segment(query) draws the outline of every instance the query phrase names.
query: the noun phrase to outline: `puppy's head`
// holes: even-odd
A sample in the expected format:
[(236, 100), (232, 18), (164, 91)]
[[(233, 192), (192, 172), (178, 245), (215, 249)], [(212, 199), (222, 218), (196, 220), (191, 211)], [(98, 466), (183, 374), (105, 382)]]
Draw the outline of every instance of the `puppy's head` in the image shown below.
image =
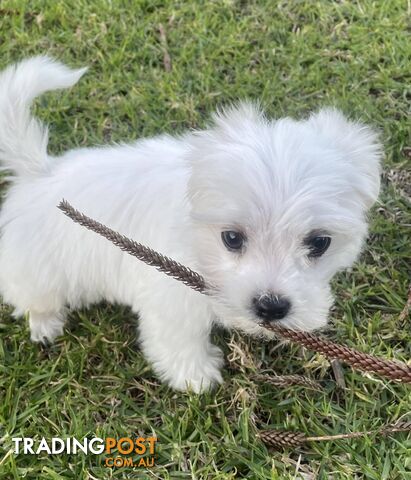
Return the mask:
[(191, 172), (189, 187), (194, 248), (199, 270), (218, 290), (213, 299), (213, 306), (217, 315), (226, 326), (238, 327), (251, 333), (260, 331), (258, 324), (262, 322), (278, 322), (287, 327), (305, 330), (311, 330), (325, 325), (332, 300), (329, 283), (336, 271), (351, 265), (358, 255), (367, 231), (366, 213), (378, 196), (381, 150), (376, 134), (366, 126), (346, 120), (342, 114), (332, 109), (325, 109), (302, 121), (287, 119), (268, 121), (256, 106), (244, 104), (216, 115), (212, 128), (195, 134), (190, 154)]

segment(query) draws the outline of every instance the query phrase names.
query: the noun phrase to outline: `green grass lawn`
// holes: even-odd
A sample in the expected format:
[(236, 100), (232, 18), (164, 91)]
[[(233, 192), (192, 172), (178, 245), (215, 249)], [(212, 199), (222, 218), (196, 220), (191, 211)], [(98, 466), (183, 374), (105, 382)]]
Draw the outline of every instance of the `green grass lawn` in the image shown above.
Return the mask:
[[(49, 53), (73, 66), (89, 65), (90, 71), (73, 90), (43, 96), (36, 105), (37, 114), (51, 124), (51, 149), (55, 154), (71, 147), (134, 139), (163, 132), (178, 132), (203, 125), (215, 107), (240, 98), (259, 98), (270, 116), (300, 116), (323, 105), (335, 105), (351, 116), (373, 124), (381, 131), (386, 153), (382, 196), (371, 217), (371, 234), (363, 256), (352, 271), (340, 274), (334, 284), (337, 301), (327, 334), (338, 341), (378, 355), (411, 361), (410, 317), (401, 314), (407, 301), (409, 281), (411, 207), (410, 202), (411, 169), (407, 119), (410, 96), (410, 44), (406, 34), (408, 1), (270, 1), (218, 0), (201, 1), (139, 0), (123, 2), (98, 0), (69, 2), (2, 0), (0, 4), (0, 67), (34, 54)], [(223, 346), (228, 358), (224, 385), (209, 395), (178, 394), (159, 384), (136, 345), (135, 320), (126, 308), (104, 305), (72, 314), (64, 336), (48, 349), (31, 343), (26, 322), (10, 318), (11, 309), (4, 304), (0, 311), (0, 479), (186, 478), (191, 479), (411, 479), (411, 440), (408, 434), (309, 444), (300, 449), (278, 452), (267, 449), (256, 436), (257, 427), (298, 430), (310, 435), (324, 435), (377, 428), (385, 423), (411, 417), (411, 388), (344, 368), (347, 390), (337, 388), (328, 362), (324, 357), (288, 344), (260, 343), (240, 335), (217, 331), (214, 340)], [(11, 437), (118, 437), (154, 433), (159, 439), (157, 466), (151, 470), (109, 469), (102, 466), (103, 456), (84, 455), (48, 456), (12, 455)], [(276, 388), (251, 378), (262, 369), (307, 375), (323, 383), (323, 394), (299, 387)], [(0, 178), (2, 192), (8, 186)]]

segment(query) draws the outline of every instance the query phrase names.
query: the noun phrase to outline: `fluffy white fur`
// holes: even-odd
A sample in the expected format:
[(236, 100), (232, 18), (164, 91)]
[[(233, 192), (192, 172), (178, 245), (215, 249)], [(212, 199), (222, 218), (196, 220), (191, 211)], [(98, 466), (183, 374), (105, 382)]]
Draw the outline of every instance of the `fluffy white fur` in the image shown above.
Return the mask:
[[(364, 125), (349, 121), (335, 109), (324, 109), (301, 121), (289, 119), (270, 120), (253, 104), (245, 103), (218, 113), (209, 128), (174, 138), (167, 135), (137, 141), (129, 145), (75, 149), (58, 158), (47, 155), (47, 129), (29, 115), (31, 99), (46, 91), (68, 87), (76, 83), (86, 69), (72, 70), (46, 57), (35, 57), (8, 68), (0, 74), (0, 160), (12, 179), (0, 216), (0, 292), (6, 302), (14, 305), (16, 317), (29, 312), (31, 338), (35, 341), (52, 340), (62, 332), (67, 307), (75, 308), (103, 300), (129, 305), (138, 315), (142, 348), (160, 377), (176, 389), (191, 388), (198, 391), (221, 381), (222, 354), (208, 339), (214, 321), (255, 334), (263, 332), (252, 308), (252, 298), (267, 292), (288, 296), (292, 309), (280, 323), (291, 328), (310, 330), (325, 325), (332, 300), (329, 281), (337, 271), (351, 265), (358, 255), (367, 231), (366, 212), (378, 196), (381, 150), (375, 133)], [(129, 256), (104, 239), (67, 219), (56, 207), (62, 197), (93, 218), (197, 270), (220, 289), (218, 295), (210, 298), (195, 292)], [(332, 239), (331, 246), (321, 258), (310, 259), (303, 239), (313, 230), (328, 231)], [(227, 250), (221, 238), (222, 230), (241, 230), (248, 239), (240, 254)]]

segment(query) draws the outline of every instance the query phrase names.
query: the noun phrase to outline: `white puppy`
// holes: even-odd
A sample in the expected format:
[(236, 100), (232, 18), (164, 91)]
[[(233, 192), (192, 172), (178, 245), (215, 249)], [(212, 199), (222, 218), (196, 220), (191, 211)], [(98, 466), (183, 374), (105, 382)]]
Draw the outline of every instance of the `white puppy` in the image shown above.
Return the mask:
[[(366, 213), (378, 196), (381, 149), (374, 132), (364, 125), (348, 121), (337, 110), (324, 109), (302, 121), (267, 119), (257, 106), (248, 103), (217, 113), (210, 128), (175, 137), (164, 135), (126, 145), (71, 150), (59, 158), (47, 154), (47, 129), (29, 115), (30, 102), (44, 91), (72, 86), (86, 70), (72, 70), (46, 57), (34, 57), (2, 71), (0, 78), (0, 160), (12, 181), (0, 214), (0, 291), (5, 301), (15, 306), (16, 317), (28, 312), (33, 341), (52, 340), (62, 333), (67, 307), (76, 308), (104, 299), (128, 305), (138, 314), (142, 348), (160, 377), (176, 389), (193, 388), (196, 392), (221, 381), (222, 354), (209, 340), (210, 329), (216, 320), (227, 327), (236, 327), (253, 334), (261, 333), (260, 322), (278, 322), (290, 328), (309, 330), (325, 325), (332, 299), (328, 282), (338, 270), (351, 265), (358, 255), (367, 231)], [(86, 214), (198, 271), (220, 290), (212, 299), (200, 294), (122, 252), (106, 240), (67, 219), (56, 206), (64, 198)]]

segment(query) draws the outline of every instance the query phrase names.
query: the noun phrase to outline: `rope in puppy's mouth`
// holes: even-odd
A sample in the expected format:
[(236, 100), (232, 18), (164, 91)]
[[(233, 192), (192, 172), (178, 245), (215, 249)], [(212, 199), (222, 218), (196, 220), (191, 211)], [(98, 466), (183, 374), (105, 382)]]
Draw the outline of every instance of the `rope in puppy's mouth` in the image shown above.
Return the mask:
[[(376, 357), (336, 343), (311, 333), (292, 330), (277, 324), (261, 324), (260, 326), (285, 339), (290, 340), (307, 348), (323, 354), (330, 359), (338, 359), (357, 369), (368, 372), (376, 373), (388, 379), (407, 383), (411, 383), (411, 367), (404, 363)], [(75, 222), (104, 237), (124, 251), (190, 287), (198, 292), (206, 294), (213, 291), (215, 287), (207, 285), (203, 277), (189, 268), (135, 241), (124, 236), (73, 208), (67, 201), (63, 200), (57, 207)]]
[[(411, 384), (411, 366), (405, 363), (373, 356), (336, 343), (317, 335), (307, 332), (292, 330), (277, 324), (261, 324), (260, 326), (278, 336), (317, 352), (324, 354), (327, 358), (340, 360), (356, 369), (366, 372), (376, 373), (390, 380)], [(152, 249), (122, 235), (99, 222), (85, 215), (70, 205), (66, 200), (62, 200), (58, 207), (65, 215), (75, 222), (104, 237), (122, 250), (171, 277), (182, 282), (189, 287), (203, 294), (210, 294), (216, 288), (207, 284), (204, 278), (198, 273), (168, 257), (157, 252)]]

